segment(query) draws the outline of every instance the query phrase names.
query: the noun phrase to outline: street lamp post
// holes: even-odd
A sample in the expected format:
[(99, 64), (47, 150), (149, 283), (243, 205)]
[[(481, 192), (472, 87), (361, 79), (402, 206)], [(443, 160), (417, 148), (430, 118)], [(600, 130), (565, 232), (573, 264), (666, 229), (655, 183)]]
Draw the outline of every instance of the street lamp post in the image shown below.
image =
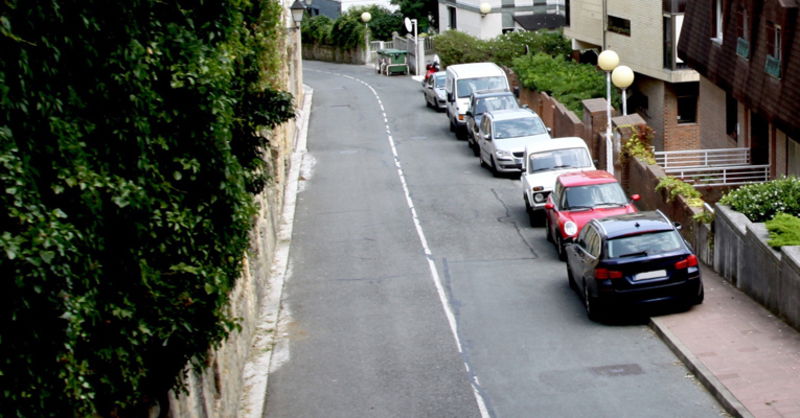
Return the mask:
[(626, 90), (632, 83), (634, 79), (634, 72), (627, 66), (621, 65), (612, 70), (611, 78), (614, 85), (622, 90), (622, 101), (623, 115), (627, 115), (627, 101)]
[(407, 17), (403, 20), (407, 31), (411, 32), (413, 26), (414, 39), (415, 55), (415, 70), (416, 76), (420, 76), (420, 63), (418, 39), (418, 24), (417, 19), (411, 19)]
[(598, 65), (602, 70), (606, 72), (607, 98), (607, 125), (605, 138), (606, 150), (606, 170), (613, 175), (614, 174), (613, 159), (613, 149), (611, 137), (612, 136), (611, 127), (611, 72), (616, 68), (619, 63), (619, 58), (616, 52), (612, 50), (604, 50), (598, 57)]
[(365, 11), (361, 15), (361, 19), (365, 25), (365, 64), (369, 64), (369, 50), (368, 27), (368, 23), (371, 19), (371, 14)]
[(295, 0), (293, 4), (289, 7), (292, 15), (293, 20), (295, 24), (295, 29), (299, 29), (301, 25), (304, 15), (306, 8), (305, 4), (300, 0)]

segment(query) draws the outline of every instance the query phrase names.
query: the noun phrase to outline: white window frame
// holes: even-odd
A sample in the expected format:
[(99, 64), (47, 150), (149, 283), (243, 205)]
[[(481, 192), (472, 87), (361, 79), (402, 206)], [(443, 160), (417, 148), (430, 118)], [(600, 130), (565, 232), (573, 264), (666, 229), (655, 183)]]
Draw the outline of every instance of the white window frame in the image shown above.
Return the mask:
[(723, 13), (722, 0), (715, 0), (715, 24), (716, 32), (715, 36), (713, 40), (721, 44), (723, 40)]

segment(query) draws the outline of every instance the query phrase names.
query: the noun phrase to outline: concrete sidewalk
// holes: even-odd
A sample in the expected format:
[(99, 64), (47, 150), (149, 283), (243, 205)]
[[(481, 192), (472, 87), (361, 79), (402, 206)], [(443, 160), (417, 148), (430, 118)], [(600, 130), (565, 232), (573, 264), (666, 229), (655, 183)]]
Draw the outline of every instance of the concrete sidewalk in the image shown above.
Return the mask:
[(705, 289), (705, 300), (703, 304), (681, 313), (653, 317), (649, 325), (669, 346), (717, 399), (731, 415), (745, 417), (800, 417), (800, 333), (772, 314), (759, 304), (724, 280), (710, 268), (703, 265), (702, 270)]

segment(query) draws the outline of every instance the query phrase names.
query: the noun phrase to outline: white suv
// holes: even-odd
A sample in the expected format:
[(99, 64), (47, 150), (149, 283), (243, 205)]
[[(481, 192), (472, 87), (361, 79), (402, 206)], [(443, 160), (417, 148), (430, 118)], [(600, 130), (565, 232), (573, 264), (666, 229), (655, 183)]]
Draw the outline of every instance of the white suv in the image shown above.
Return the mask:
[(482, 166), (488, 166), (494, 175), (501, 173), (521, 173), (526, 147), (538, 143), (551, 141), (549, 130), (538, 115), (530, 109), (521, 108), (486, 112), (483, 116), (476, 141), (479, 149), (479, 158)]
[(530, 144), (525, 151), (523, 173), (521, 177), (523, 190), (523, 196), (528, 213), (532, 215), (534, 211), (543, 210), (548, 197), (554, 187), (556, 178), (561, 174), (572, 171), (580, 171), (595, 170), (595, 166), (587, 146), (583, 139), (578, 137), (564, 137)]

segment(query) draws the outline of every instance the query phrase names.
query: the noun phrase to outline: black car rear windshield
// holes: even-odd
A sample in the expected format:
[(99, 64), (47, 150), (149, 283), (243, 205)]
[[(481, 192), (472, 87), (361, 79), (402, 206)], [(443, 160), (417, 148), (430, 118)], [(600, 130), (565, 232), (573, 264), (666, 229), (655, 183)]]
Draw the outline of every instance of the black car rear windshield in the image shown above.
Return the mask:
[(677, 231), (672, 230), (668, 231), (658, 231), (627, 236), (608, 240), (608, 258), (614, 258), (631, 256), (660, 254), (680, 250), (682, 247), (682, 239)]

